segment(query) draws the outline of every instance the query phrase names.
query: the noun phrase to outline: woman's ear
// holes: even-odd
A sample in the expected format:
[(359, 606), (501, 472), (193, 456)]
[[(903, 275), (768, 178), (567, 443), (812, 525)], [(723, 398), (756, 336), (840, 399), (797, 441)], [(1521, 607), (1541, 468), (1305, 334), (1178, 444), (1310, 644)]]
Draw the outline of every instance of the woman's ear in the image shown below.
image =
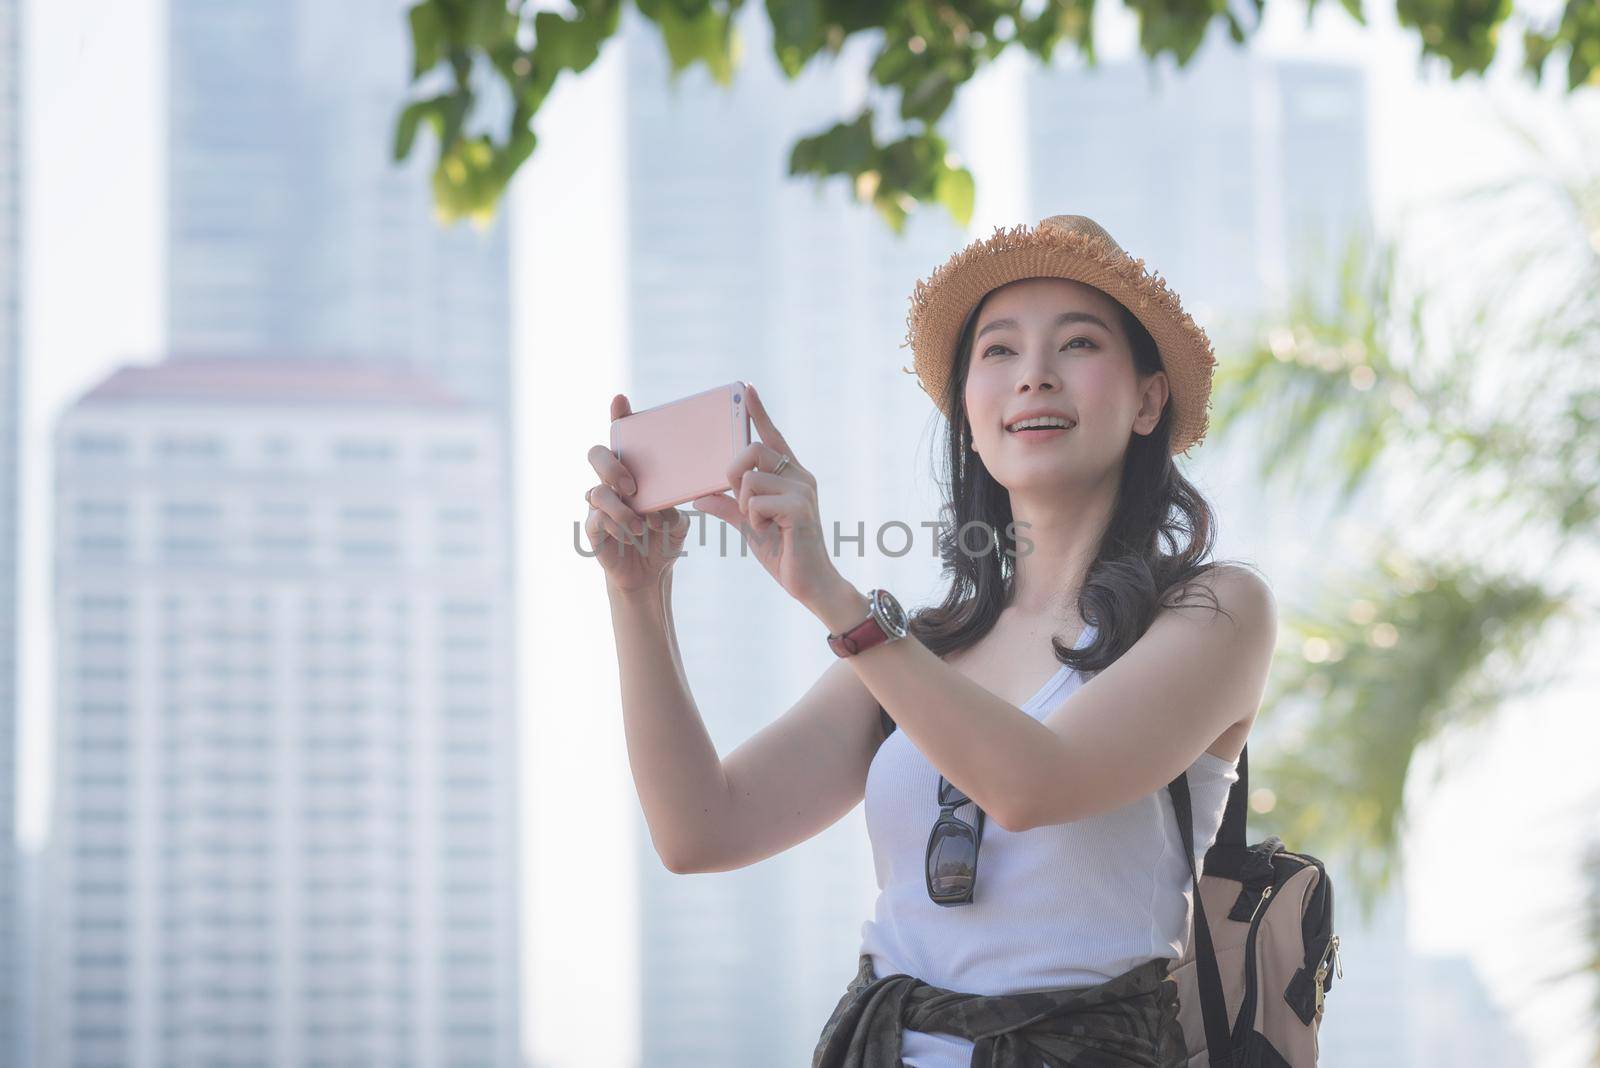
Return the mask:
[(1165, 371), (1152, 372), (1141, 397), (1141, 406), (1135, 424), (1135, 430), (1142, 424), (1148, 425), (1138, 433), (1145, 434), (1153, 432), (1161, 417), (1169, 397), (1169, 383)]

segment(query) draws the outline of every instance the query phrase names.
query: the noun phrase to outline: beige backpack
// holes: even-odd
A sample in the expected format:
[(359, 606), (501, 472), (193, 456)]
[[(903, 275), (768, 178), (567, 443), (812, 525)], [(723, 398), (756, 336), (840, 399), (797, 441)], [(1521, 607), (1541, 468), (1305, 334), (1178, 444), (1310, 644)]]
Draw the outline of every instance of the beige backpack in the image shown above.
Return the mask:
[(1248, 746), (1244, 747), (1216, 841), (1203, 857), (1203, 877), (1195, 873), (1192, 810), (1186, 773), (1168, 785), (1194, 884), (1193, 936), (1171, 972), (1178, 982), (1181, 1020), (1190, 1053), (1188, 1068), (1305, 1068), (1316, 1065), (1324, 996), (1333, 983), (1330, 966), (1342, 977), (1337, 935), (1332, 930), (1333, 890), (1322, 861), (1309, 855), (1289, 851), (1275, 834), (1252, 846), (1245, 845)]

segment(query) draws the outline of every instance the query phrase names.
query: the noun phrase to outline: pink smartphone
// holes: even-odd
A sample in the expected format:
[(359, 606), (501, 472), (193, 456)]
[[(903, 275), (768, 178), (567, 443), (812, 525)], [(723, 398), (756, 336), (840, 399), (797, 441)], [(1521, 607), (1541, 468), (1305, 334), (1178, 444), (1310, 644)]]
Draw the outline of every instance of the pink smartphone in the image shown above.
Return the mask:
[(636, 479), (637, 493), (621, 498), (640, 515), (685, 503), (698, 497), (732, 489), (726, 472), (736, 453), (751, 444), (751, 430), (744, 383), (736, 381), (611, 421), (610, 447)]

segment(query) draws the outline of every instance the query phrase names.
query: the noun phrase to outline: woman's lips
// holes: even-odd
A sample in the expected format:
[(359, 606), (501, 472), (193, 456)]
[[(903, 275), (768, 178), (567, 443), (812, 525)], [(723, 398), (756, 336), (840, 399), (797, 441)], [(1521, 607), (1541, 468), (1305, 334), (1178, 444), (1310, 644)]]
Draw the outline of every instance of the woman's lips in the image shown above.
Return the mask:
[(1029, 429), (1014, 431), (1006, 431), (1008, 436), (1024, 440), (1041, 442), (1051, 440), (1065, 435), (1074, 427), (1064, 428)]

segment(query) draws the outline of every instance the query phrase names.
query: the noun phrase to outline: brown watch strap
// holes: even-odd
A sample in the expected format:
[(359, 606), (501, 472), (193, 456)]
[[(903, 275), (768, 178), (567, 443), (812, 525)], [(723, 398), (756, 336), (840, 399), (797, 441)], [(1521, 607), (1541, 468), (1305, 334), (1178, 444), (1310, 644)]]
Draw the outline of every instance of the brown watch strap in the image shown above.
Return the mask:
[(885, 641), (888, 637), (879, 622), (875, 614), (870, 614), (864, 621), (840, 635), (829, 635), (828, 643), (838, 656), (843, 657), (855, 655)]

